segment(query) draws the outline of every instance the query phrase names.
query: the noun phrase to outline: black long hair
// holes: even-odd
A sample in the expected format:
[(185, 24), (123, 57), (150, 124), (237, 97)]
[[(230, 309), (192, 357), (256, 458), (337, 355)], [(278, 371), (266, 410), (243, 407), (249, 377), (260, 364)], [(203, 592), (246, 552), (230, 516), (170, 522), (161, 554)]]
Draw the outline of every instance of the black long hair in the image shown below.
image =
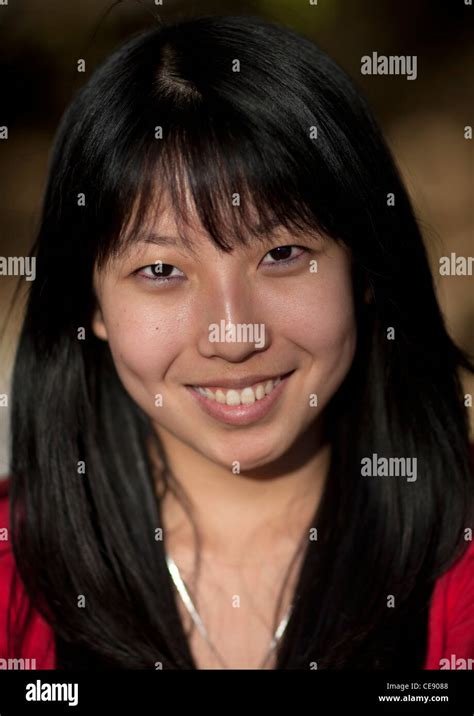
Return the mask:
[[(350, 372), (326, 409), (332, 456), (324, 494), (312, 521), (319, 539), (306, 540), (293, 613), (278, 650), (277, 668), (421, 668), (426, 651), (428, 603), (436, 580), (466, 549), (462, 531), (474, 525), (467, 421), (457, 369), (473, 365), (449, 337), (438, 306), (424, 246), (413, 210), (391, 154), (360, 91), (331, 58), (303, 36), (258, 18), (212, 16), (162, 24), (134, 37), (108, 57), (77, 93), (64, 116), (55, 141), (40, 227), (33, 253), (37, 262), (14, 366), (11, 462), (12, 540), (18, 570), (34, 607), (49, 621), (56, 635), (59, 667), (118, 668), (195, 668), (165, 563), (165, 542), (154, 538), (163, 520), (155, 487), (158, 455), (167, 489), (179, 491), (149, 420), (127, 393), (116, 374), (108, 345), (92, 335), (92, 271), (134, 239), (150, 207), (159, 211), (161, 191), (168, 190), (183, 226), (187, 221), (185, 191), (189, 186), (201, 223), (222, 252), (241, 242), (256, 241), (276, 222), (295, 232), (319, 229), (348, 248), (352, 255), (359, 341)], [(417, 457), (417, 482), (361, 477), (361, 459), (372, 455)], [(236, 192), (241, 196), (238, 212), (231, 199)], [(78, 595), (86, 596), (86, 608), (78, 608)], [(395, 340), (386, 339), (389, 328), (395, 330)]]

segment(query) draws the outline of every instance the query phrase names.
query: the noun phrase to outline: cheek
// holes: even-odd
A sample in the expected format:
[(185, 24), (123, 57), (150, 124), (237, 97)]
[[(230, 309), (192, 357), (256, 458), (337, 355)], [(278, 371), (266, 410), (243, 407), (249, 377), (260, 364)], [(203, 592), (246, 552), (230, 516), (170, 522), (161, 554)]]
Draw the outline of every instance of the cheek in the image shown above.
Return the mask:
[(356, 324), (352, 288), (352, 282), (349, 262), (341, 255), (336, 259), (323, 263), (319, 273), (307, 275), (301, 282), (289, 286), (275, 314), (279, 317), (273, 324), (276, 330), (282, 332), (288, 340), (299, 346), (307, 353), (323, 361), (325, 357), (330, 361), (343, 358), (346, 352), (352, 357), (356, 336)]
[(156, 311), (156, 305), (142, 301), (138, 303), (129, 296), (129, 300), (116, 301), (108, 306), (106, 301), (103, 307), (104, 318), (107, 328), (109, 345), (118, 373), (126, 381), (131, 375), (144, 381), (148, 379), (156, 381), (162, 377), (180, 350), (185, 338), (184, 332), (176, 328), (177, 320), (171, 311)]
[[(318, 412), (324, 409), (345, 379), (353, 362), (357, 343), (357, 329), (351, 276), (349, 267), (344, 264), (341, 270), (328, 272), (317, 276), (317, 286), (314, 278), (305, 281), (301, 292), (291, 302), (296, 320), (288, 323), (286, 335), (291, 342), (298, 345), (305, 355), (308, 368), (302, 392), (306, 395), (316, 393), (318, 397)], [(307, 420), (315, 416), (314, 407), (307, 407)]]
[(325, 285), (316, 293), (305, 302), (301, 324), (301, 332), (299, 337), (310, 352), (317, 357), (332, 359), (342, 359), (345, 352), (355, 342), (356, 326), (351, 283), (342, 281)]

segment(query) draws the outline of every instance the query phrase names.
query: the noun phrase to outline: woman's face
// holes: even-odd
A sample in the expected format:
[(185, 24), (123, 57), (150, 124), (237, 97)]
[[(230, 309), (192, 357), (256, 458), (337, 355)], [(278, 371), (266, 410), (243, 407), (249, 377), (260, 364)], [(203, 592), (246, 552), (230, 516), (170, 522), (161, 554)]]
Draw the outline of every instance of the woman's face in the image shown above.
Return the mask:
[[(144, 240), (94, 275), (94, 285), (99, 307), (92, 322), (95, 335), (108, 342), (119, 377), (129, 394), (151, 419), (158, 433), (164, 431), (213, 462), (229, 468), (238, 460), (241, 470), (250, 470), (279, 459), (322, 412), (350, 369), (356, 346), (356, 330), (349, 254), (327, 237), (311, 235), (294, 237), (284, 229), (278, 229), (268, 237), (268, 245), (239, 246), (227, 254), (219, 250), (196, 224), (188, 232), (193, 254), (180, 244), (174, 217), (169, 210), (163, 212), (155, 225), (148, 227)], [(272, 382), (290, 374), (278, 384)]]

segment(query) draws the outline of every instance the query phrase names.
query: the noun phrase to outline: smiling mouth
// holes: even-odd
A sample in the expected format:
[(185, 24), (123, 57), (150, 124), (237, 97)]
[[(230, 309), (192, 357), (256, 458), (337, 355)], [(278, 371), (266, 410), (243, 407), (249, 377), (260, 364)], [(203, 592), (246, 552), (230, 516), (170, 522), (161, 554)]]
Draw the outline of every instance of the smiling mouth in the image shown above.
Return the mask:
[(189, 387), (203, 397), (220, 404), (230, 406), (249, 405), (262, 400), (272, 393), (278, 385), (294, 371), (289, 372), (270, 379), (258, 381), (241, 389), (233, 388), (214, 388), (191, 385)]

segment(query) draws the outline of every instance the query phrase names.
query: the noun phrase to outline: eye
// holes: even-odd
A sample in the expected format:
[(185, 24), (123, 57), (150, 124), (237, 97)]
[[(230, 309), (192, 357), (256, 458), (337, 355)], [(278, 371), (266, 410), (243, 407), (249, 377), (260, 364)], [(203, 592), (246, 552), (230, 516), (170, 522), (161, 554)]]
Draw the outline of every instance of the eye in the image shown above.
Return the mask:
[[(304, 254), (308, 253), (308, 249), (304, 247), (295, 245), (287, 245), (285, 246), (277, 247), (268, 252), (264, 258), (263, 265), (287, 265), (292, 262), (296, 261), (301, 258)], [(265, 261), (265, 257), (271, 257), (272, 261)], [(298, 252), (296, 255), (291, 255), (294, 250)]]
[[(157, 261), (153, 264), (149, 265), (137, 270), (135, 273), (146, 280), (160, 284), (167, 283), (179, 279), (184, 276), (183, 272), (175, 266)], [(178, 272), (177, 274), (173, 272)]]

